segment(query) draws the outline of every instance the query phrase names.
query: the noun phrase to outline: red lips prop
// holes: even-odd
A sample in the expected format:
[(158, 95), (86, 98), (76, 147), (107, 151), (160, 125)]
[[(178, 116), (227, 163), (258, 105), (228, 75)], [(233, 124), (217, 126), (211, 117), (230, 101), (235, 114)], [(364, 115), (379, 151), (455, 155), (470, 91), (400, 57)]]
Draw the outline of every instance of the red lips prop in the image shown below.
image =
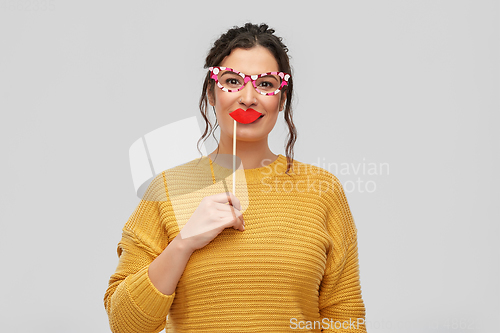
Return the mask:
[(251, 108), (247, 109), (246, 111), (240, 108), (228, 114), (235, 120), (240, 123), (246, 124), (251, 123), (257, 119), (263, 114)]

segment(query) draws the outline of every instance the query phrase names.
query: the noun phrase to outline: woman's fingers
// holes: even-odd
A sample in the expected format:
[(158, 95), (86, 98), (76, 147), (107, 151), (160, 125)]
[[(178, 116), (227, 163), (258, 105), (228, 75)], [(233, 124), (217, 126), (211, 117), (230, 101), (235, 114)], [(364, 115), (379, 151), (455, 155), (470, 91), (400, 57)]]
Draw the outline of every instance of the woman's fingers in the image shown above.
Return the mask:
[(237, 217), (236, 219), (231, 216), (227, 215), (221, 219), (221, 222), (225, 223), (223, 225), (224, 228), (228, 228), (231, 227), (237, 230), (244, 231), (245, 229), (244, 224), (245, 224), (242, 216)]
[(230, 217), (232, 221), (236, 221), (241, 220), (244, 226), (244, 219), (242, 213), (234, 207), (230, 205), (220, 204), (216, 204), (216, 209), (220, 212), (226, 216), (226, 215)]
[(241, 210), (241, 205), (240, 201), (233, 193), (229, 192), (224, 192), (222, 193), (217, 194), (210, 196), (212, 200), (218, 203), (225, 204), (229, 202), (229, 204), (236, 208), (236, 209)]

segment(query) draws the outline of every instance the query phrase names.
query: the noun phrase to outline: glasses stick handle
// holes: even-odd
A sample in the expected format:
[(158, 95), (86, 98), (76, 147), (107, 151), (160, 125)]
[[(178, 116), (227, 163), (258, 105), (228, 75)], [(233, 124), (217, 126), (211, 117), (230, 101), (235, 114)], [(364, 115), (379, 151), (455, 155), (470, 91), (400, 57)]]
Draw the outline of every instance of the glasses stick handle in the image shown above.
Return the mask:
[(237, 124), (236, 120), (233, 119), (234, 124), (233, 131), (233, 194), (236, 195), (235, 192), (235, 166), (236, 162), (235, 157), (236, 159), (236, 132)]

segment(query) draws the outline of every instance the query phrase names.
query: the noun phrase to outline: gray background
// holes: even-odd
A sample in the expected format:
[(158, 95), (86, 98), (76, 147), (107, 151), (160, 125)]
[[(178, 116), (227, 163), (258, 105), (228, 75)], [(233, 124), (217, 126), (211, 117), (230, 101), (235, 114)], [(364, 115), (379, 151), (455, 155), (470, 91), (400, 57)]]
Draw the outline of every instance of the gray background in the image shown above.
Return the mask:
[[(295, 122), (300, 132), (294, 158), (302, 162), (318, 164), (335, 173), (343, 183), (359, 232), (360, 273), (369, 332), (499, 332), (499, 276), (499, 134), (499, 1), (330, 1), (327, 6), (322, 3), (206, 1), (195, 4), (167, 1), (120, 1), (0, 0), (0, 69), (1, 221), (0, 244), (1, 261), (0, 318), (2, 332), (109, 332), (102, 298), (117, 262), (116, 248), (122, 227), (137, 205), (128, 162), (128, 148), (137, 138), (161, 126), (196, 114), (203, 74), (204, 57), (217, 37), (235, 24), (268, 22), (290, 48), (295, 82)], [(283, 143), (286, 133), (282, 117), (270, 137), (273, 152), (284, 154)], [(369, 163), (389, 165), (375, 175), (368, 172)], [(338, 173), (327, 164), (339, 166)]]

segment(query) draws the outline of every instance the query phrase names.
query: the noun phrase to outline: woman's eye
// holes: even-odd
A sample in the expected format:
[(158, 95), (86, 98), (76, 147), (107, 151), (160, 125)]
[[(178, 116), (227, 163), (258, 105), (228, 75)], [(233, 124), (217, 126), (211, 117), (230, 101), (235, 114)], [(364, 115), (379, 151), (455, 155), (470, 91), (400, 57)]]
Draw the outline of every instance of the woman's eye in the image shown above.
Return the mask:
[(236, 78), (226, 78), (228, 79), (224, 80), (224, 84), (223, 85), (228, 87), (231, 88), (237, 87), (241, 86), (241, 81)]
[(274, 87), (273, 83), (266, 81), (262, 82), (261, 82), (259, 86), (263, 87), (264, 88), (272, 88)]

